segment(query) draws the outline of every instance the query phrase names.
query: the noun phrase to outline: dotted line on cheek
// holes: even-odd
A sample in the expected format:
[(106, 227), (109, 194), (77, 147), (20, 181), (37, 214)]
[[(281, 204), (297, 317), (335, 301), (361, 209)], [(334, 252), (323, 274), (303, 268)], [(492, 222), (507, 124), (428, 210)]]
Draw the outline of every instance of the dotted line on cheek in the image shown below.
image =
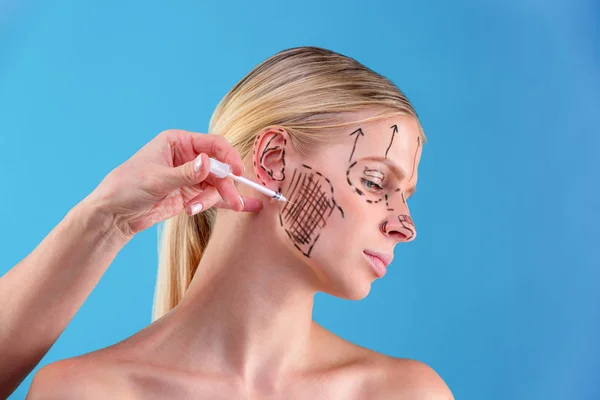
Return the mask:
[(335, 200), (333, 185), (332, 185), (330, 180), (318, 172), (315, 171), (316, 173), (325, 179), (328, 183), (331, 190), (331, 197), (334, 207), (337, 207), (341, 214), (342, 218), (345, 218), (345, 215), (343, 209), (339, 206)]

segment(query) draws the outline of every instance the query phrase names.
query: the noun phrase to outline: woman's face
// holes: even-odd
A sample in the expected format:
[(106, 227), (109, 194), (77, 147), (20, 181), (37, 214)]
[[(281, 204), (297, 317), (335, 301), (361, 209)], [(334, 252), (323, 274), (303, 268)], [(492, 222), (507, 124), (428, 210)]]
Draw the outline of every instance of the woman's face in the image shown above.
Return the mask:
[[(367, 295), (372, 281), (383, 276), (397, 243), (412, 241), (416, 236), (415, 225), (411, 217), (407, 201), (415, 189), (418, 177), (418, 169), (422, 148), (419, 126), (415, 118), (403, 116), (393, 116), (372, 121), (350, 125), (339, 129), (335, 134), (339, 140), (332, 144), (323, 145), (307, 156), (302, 156), (293, 150), (287, 138), (287, 132), (280, 130), (270, 130), (258, 136), (255, 147), (254, 166), (262, 183), (281, 191), (291, 202), (278, 206), (277, 224), (283, 244), (314, 274), (319, 290), (342, 298), (361, 299)], [(352, 120), (364, 118), (369, 114), (352, 114)]]

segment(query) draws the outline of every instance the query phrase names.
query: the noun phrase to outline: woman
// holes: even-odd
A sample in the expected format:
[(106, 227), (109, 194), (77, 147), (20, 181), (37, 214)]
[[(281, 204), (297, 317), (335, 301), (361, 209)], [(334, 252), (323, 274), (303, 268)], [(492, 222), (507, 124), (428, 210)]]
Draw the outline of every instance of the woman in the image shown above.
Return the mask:
[[(247, 171), (245, 175), (286, 196), (290, 202), (265, 201), (262, 210), (255, 214), (209, 209), (215, 189), (207, 189), (193, 202), (194, 216), (181, 213), (165, 222), (161, 237), (161, 253), (154, 311), (155, 322), (117, 345), (44, 367), (34, 378), (29, 399), (74, 398), (239, 399), (245, 398), (352, 399), (450, 399), (452, 395), (440, 376), (420, 362), (386, 356), (344, 341), (311, 320), (314, 295), (318, 291), (348, 299), (362, 299), (368, 294), (372, 281), (383, 276), (397, 243), (414, 240), (416, 232), (406, 201), (415, 190), (424, 135), (414, 110), (402, 92), (386, 79), (352, 59), (324, 49), (305, 47), (282, 51), (257, 66), (224, 97), (211, 119), (209, 133), (223, 136), (238, 150)], [(237, 187), (242, 195), (251, 196), (250, 188)], [(209, 167), (207, 156), (201, 156), (203, 171)]]

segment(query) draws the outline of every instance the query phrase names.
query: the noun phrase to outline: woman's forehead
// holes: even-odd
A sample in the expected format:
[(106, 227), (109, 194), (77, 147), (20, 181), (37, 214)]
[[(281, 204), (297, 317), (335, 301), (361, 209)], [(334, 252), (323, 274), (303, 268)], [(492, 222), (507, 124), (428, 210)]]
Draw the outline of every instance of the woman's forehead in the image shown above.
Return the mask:
[(420, 134), (420, 128), (416, 118), (399, 115), (353, 124), (344, 127), (341, 137), (347, 147), (351, 147), (352, 156), (349, 160), (369, 157), (374, 158), (381, 157), (385, 159), (389, 159), (398, 164), (405, 164), (407, 156), (410, 162), (420, 150), (421, 145)]

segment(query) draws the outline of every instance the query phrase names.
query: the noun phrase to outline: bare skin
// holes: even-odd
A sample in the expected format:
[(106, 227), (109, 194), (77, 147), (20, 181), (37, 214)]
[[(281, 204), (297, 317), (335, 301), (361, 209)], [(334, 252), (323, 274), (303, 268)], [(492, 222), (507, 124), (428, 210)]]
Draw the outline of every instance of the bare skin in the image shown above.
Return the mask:
[(221, 137), (170, 129), (159, 134), (128, 160), (113, 170), (94, 191), (67, 213), (63, 219), (28, 256), (0, 278), (0, 343), (0, 398), (7, 398), (39, 362), (60, 335), (118, 253), (136, 233), (178, 213), (185, 207), (188, 212), (195, 201), (203, 201), (206, 209), (213, 206), (253, 212), (260, 210), (263, 201), (253, 198), (245, 198), (242, 207), (237, 190), (231, 182), (210, 180), (206, 166), (197, 172), (192, 168), (197, 154), (204, 151), (203, 159), (207, 164), (207, 155), (229, 163), (241, 174), (243, 166), (234, 148)]
[[(245, 162), (250, 176), (283, 193), (299, 207), (292, 211), (282, 203), (267, 202), (258, 214), (242, 214), (220, 209), (214, 232), (190, 287), (179, 305), (169, 313), (130, 338), (105, 349), (49, 365), (36, 374), (28, 399), (76, 398), (97, 399), (119, 398), (136, 399), (199, 399), (451, 399), (452, 395), (443, 380), (429, 367), (417, 361), (390, 357), (350, 343), (319, 326), (312, 319), (314, 294), (320, 292), (355, 300), (365, 298), (378, 275), (365, 251), (392, 254), (396, 244), (413, 240), (417, 234), (406, 201), (416, 186), (421, 149), (418, 123), (410, 117), (395, 116), (340, 128), (338, 141), (304, 156), (296, 152), (285, 129), (269, 127), (257, 138), (252, 159)], [(365, 133), (359, 138), (350, 134), (359, 128)], [(352, 115), (354, 121), (366, 115)], [(398, 170), (389, 167), (394, 162)]]

